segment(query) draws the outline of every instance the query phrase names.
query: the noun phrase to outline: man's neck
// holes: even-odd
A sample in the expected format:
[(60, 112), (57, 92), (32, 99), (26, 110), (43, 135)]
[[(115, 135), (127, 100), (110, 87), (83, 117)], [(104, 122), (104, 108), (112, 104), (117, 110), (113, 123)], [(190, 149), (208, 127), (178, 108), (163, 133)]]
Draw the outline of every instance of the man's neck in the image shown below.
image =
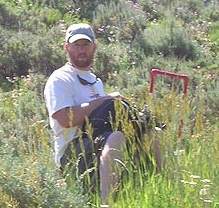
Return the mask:
[(76, 66), (69, 61), (68, 64), (75, 68), (75, 69), (83, 71), (89, 71), (90, 70), (90, 66), (85, 68), (80, 68)]

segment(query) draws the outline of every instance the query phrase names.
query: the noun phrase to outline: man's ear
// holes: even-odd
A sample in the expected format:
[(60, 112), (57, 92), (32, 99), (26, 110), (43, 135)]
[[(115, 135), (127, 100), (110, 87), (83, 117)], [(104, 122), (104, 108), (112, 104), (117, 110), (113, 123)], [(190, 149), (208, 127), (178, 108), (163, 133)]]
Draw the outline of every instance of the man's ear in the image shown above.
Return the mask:
[(68, 53), (69, 51), (69, 44), (65, 43), (64, 46), (65, 49)]

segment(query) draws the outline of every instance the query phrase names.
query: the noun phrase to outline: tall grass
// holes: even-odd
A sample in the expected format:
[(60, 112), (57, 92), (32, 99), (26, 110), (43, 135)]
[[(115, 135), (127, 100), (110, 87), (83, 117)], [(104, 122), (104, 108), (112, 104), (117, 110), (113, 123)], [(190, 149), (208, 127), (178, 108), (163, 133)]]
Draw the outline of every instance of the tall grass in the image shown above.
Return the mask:
[[(141, 166), (135, 166), (135, 162), (130, 157), (125, 164), (126, 173), (124, 182), (119, 189), (116, 202), (112, 198), (110, 203), (111, 207), (121, 208), (128, 207), (132, 208), (177, 207), (219, 207), (219, 192), (218, 188), (219, 172), (219, 167), (218, 163), (219, 157), (219, 123), (215, 120), (210, 120), (206, 117), (205, 104), (205, 97), (200, 94), (198, 100), (188, 95), (184, 100), (181, 95), (171, 91), (159, 95), (156, 93), (150, 95), (145, 91), (135, 102), (142, 106), (145, 102), (149, 104), (152, 114), (157, 116), (157, 118), (167, 123), (167, 128), (161, 139), (169, 142), (177, 159), (177, 164), (175, 161), (172, 154), (165, 154), (167, 161), (167, 166), (162, 172), (150, 171), (145, 171), (147, 167), (141, 162)], [(83, 193), (83, 189), (79, 182), (72, 181), (68, 186), (63, 178), (58, 174), (53, 161), (53, 149), (52, 134), (48, 124), (47, 113), (42, 97), (41, 88), (33, 87), (29, 88), (28, 82), (22, 82), (13, 90), (9, 92), (2, 92), (0, 102), (0, 116), (1, 120), (0, 133), (1, 137), (0, 144), (0, 160), (1, 164), (0, 169), (0, 207), (13, 207), (20, 208), (43, 207), (47, 208), (74, 207), (98, 207), (100, 203), (99, 195), (89, 196)], [(178, 131), (179, 123), (182, 118), (184, 124), (181, 137), (178, 137)], [(130, 126), (124, 127), (127, 137), (131, 137)], [(141, 161), (145, 161), (144, 154), (139, 154), (142, 155)], [(166, 152), (170, 153), (168, 148)]]
[[(17, 87), (13, 90), (9, 92), (1, 93), (0, 115), (1, 121), (0, 133), (1, 137), (0, 148), (1, 159), (0, 176), (0, 207), (29, 207), (58, 207), (56, 208), (65, 207), (83, 207), (86, 202), (86, 197), (80, 195), (81, 190), (80, 187), (72, 191), (68, 190), (64, 181), (58, 174), (53, 159), (53, 147), (51, 132), (48, 126), (47, 114), (45, 105), (42, 99), (42, 94), (39, 94), (38, 89), (33, 90), (28, 88), (29, 84), (29, 79), (18, 83)], [(32, 87), (35, 80), (31, 80)]]

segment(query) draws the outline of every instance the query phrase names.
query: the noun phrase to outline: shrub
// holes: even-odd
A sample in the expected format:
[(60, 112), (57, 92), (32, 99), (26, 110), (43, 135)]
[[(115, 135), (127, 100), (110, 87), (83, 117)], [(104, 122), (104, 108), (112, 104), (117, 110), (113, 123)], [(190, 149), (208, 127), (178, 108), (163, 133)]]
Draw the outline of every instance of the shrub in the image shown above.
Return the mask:
[(98, 49), (95, 56), (94, 64), (93, 64), (95, 72), (103, 79), (103, 81), (109, 80), (114, 77), (121, 71), (126, 70), (128, 70), (131, 66), (131, 58), (128, 49), (128, 47), (123, 46), (125, 45), (115, 44), (104, 45), (100, 43), (98, 45)]
[(66, 189), (66, 184), (64, 180), (61, 180), (56, 171), (56, 168), (53, 159), (51, 133), (48, 127), (46, 108), (41, 96), (34, 89), (34, 84), (29, 90), (28, 86), (31, 85), (30, 80), (24, 79), (26, 80), (17, 80), (16, 89), (6, 93), (1, 92), (0, 107), (0, 116), (2, 123), (0, 130), (1, 135), (0, 148), (1, 163), (0, 174), (0, 198), (2, 199), (0, 203), (2, 205), (9, 203), (13, 204), (18, 207), (58, 207), (84, 207), (87, 200), (86, 196), (82, 196), (81, 187), (76, 187), (76, 185), (72, 183), (72, 190)]
[(128, 44), (132, 44), (133, 39), (138, 35), (140, 31), (146, 27), (147, 21), (145, 22), (146, 16), (141, 10), (138, 4), (134, 4), (131, 0), (124, 3), (123, 1), (115, 2), (111, 1), (108, 5), (99, 5), (95, 12), (95, 17), (92, 23), (96, 29), (97, 37), (104, 43), (111, 43), (122, 42)]
[(0, 26), (3, 28), (12, 30), (17, 29), (19, 25), (18, 26), (18, 21), (20, 12), (12, 6), (11, 6), (9, 2), (6, 3), (4, 0), (0, 0), (0, 12), (1, 10), (0, 17)]
[(145, 54), (146, 55), (158, 55), (166, 57), (169, 56), (175, 56), (180, 59), (187, 60), (195, 60), (199, 55), (199, 46), (195, 44), (194, 40), (192, 40), (187, 32), (182, 28), (175, 26), (171, 23), (169, 24), (159, 25), (155, 25), (145, 29), (141, 39), (136, 39), (134, 43), (133, 42), (133, 46), (142, 50)]
[(62, 15), (60, 11), (56, 9), (48, 8), (46, 9), (48, 10), (43, 10), (43, 12), (45, 12), (46, 22), (47, 25), (55, 25), (58, 21), (62, 19)]
[(1, 53), (2, 54), (1, 59), (2, 60), (0, 64), (1, 72), (2, 76), (6, 77), (7, 76), (11, 77), (16, 76), (26, 75), (28, 74), (28, 70), (30, 67), (30, 63), (27, 58), (28, 58), (29, 54), (27, 48), (28, 48), (26, 44), (27, 44), (24, 40), (22, 35), (12, 36), (8, 33), (6, 33), (2, 38), (4, 42)]

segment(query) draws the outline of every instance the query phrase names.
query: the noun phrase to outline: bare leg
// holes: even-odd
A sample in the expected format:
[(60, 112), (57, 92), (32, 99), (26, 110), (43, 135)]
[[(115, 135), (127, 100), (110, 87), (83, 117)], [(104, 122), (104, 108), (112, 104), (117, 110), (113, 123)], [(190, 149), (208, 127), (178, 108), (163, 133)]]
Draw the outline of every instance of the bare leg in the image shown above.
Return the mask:
[(161, 157), (164, 156), (161, 152), (162, 151), (161, 142), (157, 137), (156, 137), (152, 139), (151, 145), (151, 149), (153, 156), (154, 156), (158, 172), (159, 170), (160, 172), (163, 166), (165, 161), (164, 162), (164, 158)]
[(153, 136), (151, 135), (150, 134), (151, 140), (151, 150), (155, 160), (156, 164), (157, 170), (160, 171), (165, 168), (167, 164), (167, 160), (166, 156), (168, 156), (168, 155), (172, 158), (175, 163), (177, 162), (177, 158), (175, 157), (174, 152), (171, 147), (167, 140), (166, 140), (162, 131), (160, 130), (156, 130), (158, 131), (153, 132)]
[(126, 143), (126, 139), (123, 133), (119, 131), (118, 131), (111, 133), (108, 138), (101, 155), (100, 160), (100, 165), (99, 169), (100, 173), (101, 196), (103, 203), (108, 203), (108, 198), (113, 191), (117, 186), (120, 179), (122, 170), (120, 161), (122, 161), (122, 157), (124, 148)]

